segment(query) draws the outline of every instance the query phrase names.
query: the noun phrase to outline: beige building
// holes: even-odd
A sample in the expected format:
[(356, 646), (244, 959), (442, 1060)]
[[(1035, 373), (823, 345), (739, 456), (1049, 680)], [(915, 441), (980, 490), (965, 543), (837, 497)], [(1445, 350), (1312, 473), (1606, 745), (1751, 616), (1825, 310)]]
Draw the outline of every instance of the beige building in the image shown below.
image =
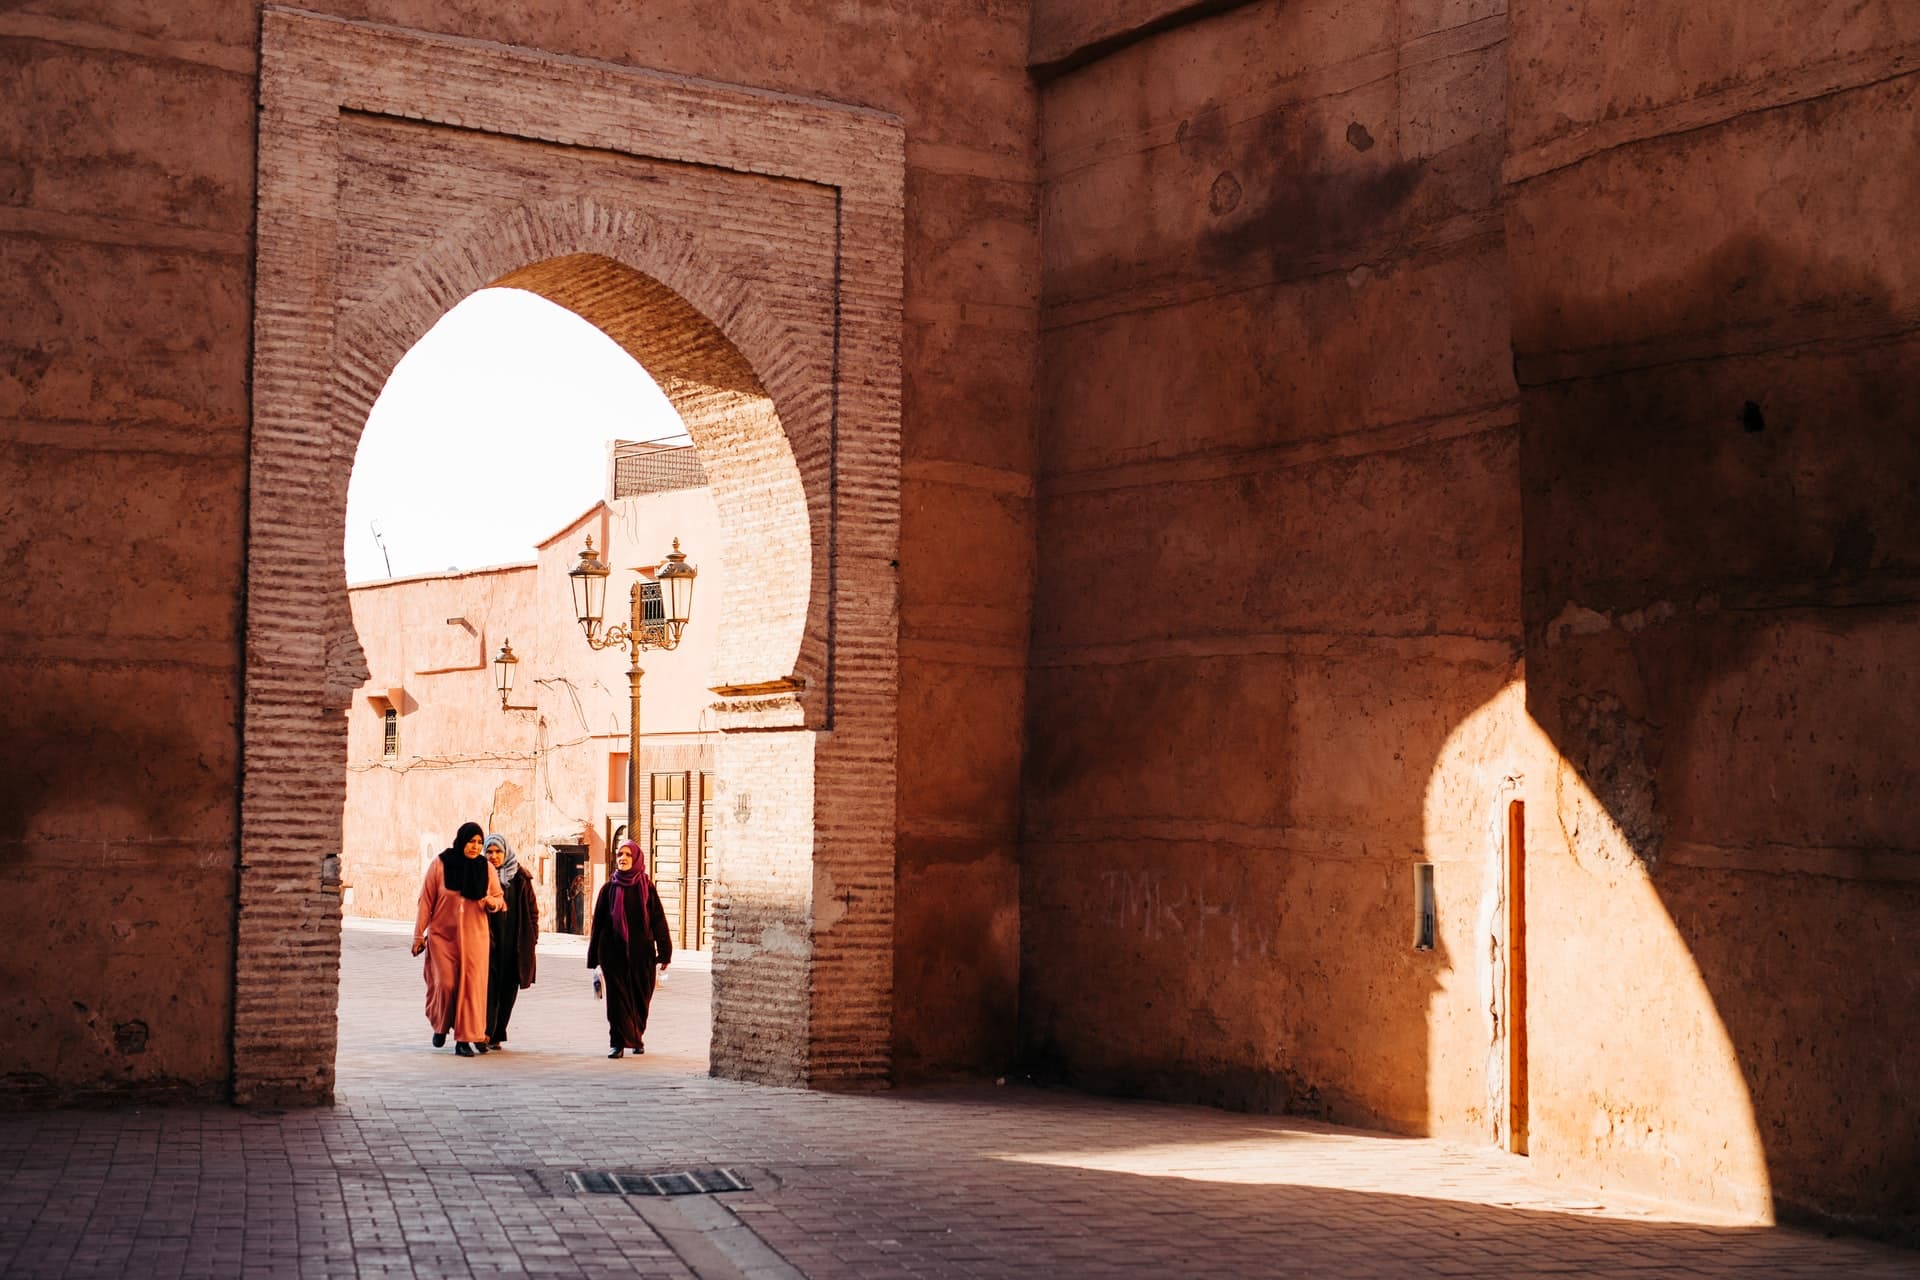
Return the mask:
[[(677, 537), (698, 569), (694, 614), (676, 650), (644, 652), (639, 838), (676, 932), (677, 945), (699, 948), (707, 942), (714, 774), (707, 677), (727, 578), (713, 499), (690, 447), (667, 451), (616, 451), (608, 497), (539, 544), (530, 563), (373, 582), (349, 589), (354, 622), (372, 674), (349, 707), (347, 783), (341, 862), (343, 906), (347, 913), (411, 920), (422, 873), (463, 821), (506, 835), (535, 881), (544, 929), (584, 933), (594, 896), (607, 874), (608, 850), (626, 831), (630, 697), (626, 647), (592, 650), (575, 619), (568, 576), (588, 535), (615, 573), (608, 583), (607, 626), (626, 619), (628, 585), (643, 582)], [(498, 693), (499, 656), (510, 643), (516, 676), (509, 696)]]

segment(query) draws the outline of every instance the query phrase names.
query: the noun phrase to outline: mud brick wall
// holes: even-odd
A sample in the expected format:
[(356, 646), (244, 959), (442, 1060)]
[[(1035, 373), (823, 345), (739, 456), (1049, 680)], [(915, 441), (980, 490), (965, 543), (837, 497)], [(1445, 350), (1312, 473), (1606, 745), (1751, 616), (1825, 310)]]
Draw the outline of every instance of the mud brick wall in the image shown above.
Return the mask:
[(1242, 1106), (1287, 1107), (1411, 1131), (1475, 1128), (1470, 1085), (1437, 1094), (1429, 1085), (1430, 1021), (1474, 1003), (1449, 975), (1458, 956), (1412, 950), (1412, 865), (1436, 861), (1458, 939), (1471, 927), (1483, 881), (1471, 809), (1424, 810), (1428, 781), (1453, 727), (1511, 680), (1520, 649), (1516, 409), (1509, 362), (1499, 173), (1504, 141), (1504, 15), (1480, 7), (1303, 3), (1242, 6), (1135, 42), (1047, 82), (1044, 100), (1045, 248), (1040, 543), (1023, 846), (1022, 1038), (1036, 1068), (1088, 1083)]
[[(1529, 710), (1560, 758), (1563, 828), (1583, 865), (1630, 864), (1666, 917), (1688, 968), (1609, 963), (1596, 927), (1584, 997), (1600, 1022), (1623, 1014), (1658, 1055), (1613, 1042), (1590, 1058), (1590, 1087), (1539, 1096), (1551, 1157), (1580, 1171), (1714, 1197), (1730, 1132), (1778, 1214), (1920, 1227), (1920, 1104), (1889, 1062), (1920, 1035), (1909, 947), (1920, 912), (1912, 726), (1920, 707), (1913, 638), (1920, 619), (1920, 444), (1914, 396), (1920, 360), (1920, 260), (1910, 231), (1920, 153), (1920, 13), (1912, 5), (1791, 3), (1713, 12), (1680, 3), (1513, 2), (1507, 199), (1516, 365), (1522, 403), (1523, 583)], [(1662, 1018), (1676, 975), (1703, 993), (1696, 1011)]]

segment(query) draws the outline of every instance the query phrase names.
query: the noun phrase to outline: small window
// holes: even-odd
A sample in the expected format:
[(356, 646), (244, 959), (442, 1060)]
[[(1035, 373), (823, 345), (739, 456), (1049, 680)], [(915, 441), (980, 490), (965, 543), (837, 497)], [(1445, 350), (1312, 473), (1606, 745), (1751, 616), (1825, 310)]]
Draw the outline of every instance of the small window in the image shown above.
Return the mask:
[(667, 802), (684, 801), (686, 797), (686, 773), (657, 773), (652, 776), (652, 797), (655, 802)]
[(1434, 950), (1436, 943), (1437, 929), (1433, 864), (1424, 864), (1415, 865), (1416, 911), (1416, 932), (1414, 946), (1420, 950)]
[(663, 625), (666, 620), (661, 584), (657, 581), (642, 581), (640, 585), (643, 612), (642, 617), (644, 625)]
[(383, 714), (384, 727), (383, 748), (383, 758), (393, 759), (399, 757), (399, 730), (397, 709), (389, 708)]
[(624, 803), (627, 798), (627, 782), (629, 754), (624, 751), (609, 754), (607, 802), (615, 804)]

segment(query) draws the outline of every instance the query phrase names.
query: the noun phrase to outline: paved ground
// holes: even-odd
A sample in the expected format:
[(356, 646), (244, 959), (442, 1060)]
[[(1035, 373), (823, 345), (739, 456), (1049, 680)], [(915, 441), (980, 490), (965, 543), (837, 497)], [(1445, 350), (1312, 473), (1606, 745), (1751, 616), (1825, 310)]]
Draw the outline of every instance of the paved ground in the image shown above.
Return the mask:
[[(657, 1003), (646, 1057), (611, 1062), (577, 943), (542, 948), (540, 983), (524, 996), (508, 1052), (466, 1061), (428, 1048), (418, 962), (405, 956), (406, 933), (353, 924), (346, 932), (337, 1108), (272, 1115), (223, 1109), (151, 1109), (0, 1116), (0, 1272), (8, 1276), (664, 1276), (720, 1280), (837, 1277), (1745, 1276), (1920, 1277), (1920, 1254), (1810, 1234), (1671, 1221), (1650, 1207), (1597, 1202), (1529, 1179), (1526, 1162), (1490, 1153), (1293, 1121), (1009, 1087), (832, 1096), (715, 1081), (704, 1074), (709, 984), (695, 957), (675, 967)], [(567, 1170), (663, 1171), (731, 1166), (752, 1182), (751, 1191), (667, 1198), (574, 1193)]]

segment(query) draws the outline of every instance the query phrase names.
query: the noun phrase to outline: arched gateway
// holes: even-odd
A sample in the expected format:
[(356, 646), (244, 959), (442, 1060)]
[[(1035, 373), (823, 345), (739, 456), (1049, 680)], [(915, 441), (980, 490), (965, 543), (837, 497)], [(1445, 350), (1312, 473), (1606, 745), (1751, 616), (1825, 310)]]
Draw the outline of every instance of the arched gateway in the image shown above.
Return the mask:
[(714, 1070), (776, 1083), (851, 1084), (885, 1078), (891, 1044), (899, 384), (903, 143), (899, 123), (877, 113), (423, 34), (269, 10), (263, 32), (242, 836), (234, 1025), (234, 1091), (237, 1101), (326, 1100), (332, 1093), (340, 903), (322, 868), (341, 840), (346, 701), (365, 676), (345, 596), (342, 532), (348, 476), (368, 410), (399, 358), (454, 303), (491, 284), (535, 291), (593, 321), (642, 362), (682, 413), (713, 485), (737, 587), (710, 618), (720, 630), (716, 716), (722, 816), (714, 970)]

